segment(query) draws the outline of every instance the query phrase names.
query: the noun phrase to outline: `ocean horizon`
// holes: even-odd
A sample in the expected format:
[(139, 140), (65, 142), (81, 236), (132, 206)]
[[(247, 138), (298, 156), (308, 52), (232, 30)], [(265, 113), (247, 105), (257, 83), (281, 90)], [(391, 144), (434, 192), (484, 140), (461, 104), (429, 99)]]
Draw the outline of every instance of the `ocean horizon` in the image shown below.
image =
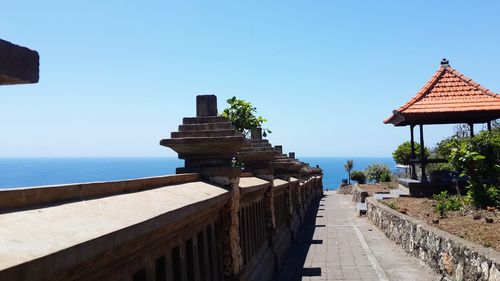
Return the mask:
[[(68, 157), (41, 158), (0, 158), (0, 189), (39, 186), (78, 183), (121, 180), (175, 174), (175, 168), (183, 166), (183, 161), (174, 157)], [(313, 167), (318, 165), (323, 169), (324, 175), (323, 184), (325, 189), (337, 189), (343, 179), (347, 179), (347, 174), (344, 169), (345, 162), (351, 158), (354, 162), (354, 170), (364, 170), (370, 163), (380, 163), (388, 165), (392, 171), (396, 169), (396, 164), (391, 157), (300, 157), (300, 161), (308, 163)]]

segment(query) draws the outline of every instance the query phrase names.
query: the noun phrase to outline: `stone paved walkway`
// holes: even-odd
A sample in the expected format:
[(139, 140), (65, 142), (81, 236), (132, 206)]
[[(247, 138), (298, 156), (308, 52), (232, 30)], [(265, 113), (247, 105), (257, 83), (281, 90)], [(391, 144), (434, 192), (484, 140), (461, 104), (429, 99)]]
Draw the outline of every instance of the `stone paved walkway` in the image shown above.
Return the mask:
[(414, 280), (424, 281), (441, 280), (439, 276), (426, 267), (418, 260), (408, 255), (397, 245), (386, 238), (384, 234), (369, 222), (366, 217), (356, 217), (355, 212), (355, 207), (350, 195), (339, 195), (334, 191), (328, 191), (319, 203), (318, 210), (309, 213), (305, 224), (299, 235), (298, 242), (291, 247), (285, 259), (283, 268), (277, 279), (282, 280)]

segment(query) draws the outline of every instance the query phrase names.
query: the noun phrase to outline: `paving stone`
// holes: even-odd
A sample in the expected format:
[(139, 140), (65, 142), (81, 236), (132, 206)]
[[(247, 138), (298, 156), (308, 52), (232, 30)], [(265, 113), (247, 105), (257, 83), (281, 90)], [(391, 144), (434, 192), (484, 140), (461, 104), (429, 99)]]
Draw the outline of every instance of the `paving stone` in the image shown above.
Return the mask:
[[(312, 210), (306, 217), (306, 225), (322, 225), (326, 227), (316, 227), (313, 233), (309, 231), (300, 231), (297, 244), (291, 247), (285, 258), (283, 269), (276, 280), (431, 280), (440, 280), (440, 277), (414, 258), (408, 255), (389, 240), (364, 217), (357, 217), (354, 212), (355, 206), (351, 201), (351, 195), (339, 195), (329, 190), (321, 201), (323, 210)], [(321, 242), (312, 244), (312, 240)]]

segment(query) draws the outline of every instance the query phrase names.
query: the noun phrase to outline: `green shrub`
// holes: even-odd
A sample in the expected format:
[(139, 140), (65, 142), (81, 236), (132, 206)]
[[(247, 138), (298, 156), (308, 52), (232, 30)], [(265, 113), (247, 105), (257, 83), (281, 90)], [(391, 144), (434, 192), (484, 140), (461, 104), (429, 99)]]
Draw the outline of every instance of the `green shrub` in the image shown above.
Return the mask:
[(387, 202), (386, 205), (390, 208), (394, 210), (398, 210), (398, 207), (396, 203), (397, 202), (391, 201)]
[(429, 174), (434, 172), (435, 173), (449, 172), (450, 174), (453, 170), (453, 167), (448, 163), (432, 163), (426, 167), (426, 169)]
[(446, 206), (447, 210), (454, 211), (460, 210), (463, 206), (463, 204), (459, 196), (450, 196), (447, 201)]
[(441, 192), (441, 193), (433, 195), (433, 199), (437, 201), (435, 208), (434, 206), (434, 211), (441, 217), (445, 217), (446, 213), (446, 200), (447, 196), (448, 196), (446, 191)]
[[(397, 148), (392, 154), (394, 159), (396, 163), (405, 165), (409, 165), (410, 164), (411, 154), (411, 142), (407, 141), (397, 147)], [(418, 157), (420, 152), (420, 144), (415, 142), (415, 157)], [(430, 153), (429, 154), (429, 149), (426, 147), (424, 151), (426, 157), (429, 157)]]
[[(431, 153), (431, 157), (434, 158), (443, 159), (447, 159), (451, 153), (452, 149), (458, 145), (460, 143), (466, 140), (466, 138), (459, 138), (455, 136), (453, 136), (444, 139), (437, 143), (435, 147), (433, 149)], [(453, 168), (447, 163), (441, 163), (436, 166), (444, 168), (445, 167), (449, 168)]]
[(484, 131), (472, 138), (467, 138), (460, 142), (454, 144), (451, 150), (451, 153), (448, 159), (453, 167), (462, 174), (459, 174), (467, 178), (468, 195), (477, 208), (484, 208), (488, 206), (500, 206), (500, 132), (492, 132)]
[[(256, 109), (251, 103), (246, 101), (242, 99), (238, 99), (234, 96), (226, 101), (230, 107), (225, 108), (220, 115), (229, 119), (235, 127), (235, 128), (246, 136), (249, 136), (251, 128), (261, 127), (267, 120), (261, 116), (256, 115)], [(267, 134), (272, 132), (269, 129), (263, 128), (263, 135), (265, 138)]]
[(380, 182), (390, 182), (392, 180), (392, 176), (391, 173), (385, 172), (383, 173), (382, 173), (379, 179)]
[(456, 196), (449, 196), (446, 190), (442, 192), (434, 195), (433, 199), (437, 201), (435, 208), (435, 212), (441, 217), (445, 217), (447, 211), (456, 211), (463, 207), (463, 203), (460, 197)]
[(351, 174), (351, 180), (353, 180), (360, 184), (365, 184), (367, 178), (364, 172), (360, 171), (352, 171)]
[(372, 181), (379, 182), (381, 181), (381, 178), (384, 173), (389, 174), (390, 177), (391, 172), (388, 166), (384, 164), (378, 164), (374, 163), (369, 165), (368, 166), (365, 171), (367, 178)]

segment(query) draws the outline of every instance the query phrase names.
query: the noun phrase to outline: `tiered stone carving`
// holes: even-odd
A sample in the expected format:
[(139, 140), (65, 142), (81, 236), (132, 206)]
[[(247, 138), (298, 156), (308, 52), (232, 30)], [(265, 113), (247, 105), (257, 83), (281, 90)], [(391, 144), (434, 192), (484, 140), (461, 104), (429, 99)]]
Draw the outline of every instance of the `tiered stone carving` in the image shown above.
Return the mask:
[(197, 97), (197, 116), (183, 118), (183, 124), (178, 126), (178, 132), (171, 132), (171, 139), (164, 139), (159, 143), (163, 146), (169, 147), (178, 153), (178, 157), (185, 160), (185, 166), (181, 168), (177, 168), (177, 173), (197, 172), (208, 177), (222, 176), (235, 177), (241, 170), (238, 168), (232, 168), (232, 161), (237, 152), (247, 143), (244, 137), (239, 131), (237, 131), (228, 119), (217, 115), (217, 99), (215, 95), (202, 95)]
[(251, 129), (251, 138), (249, 141), (249, 145), (243, 148), (237, 155), (237, 159), (244, 164), (245, 171), (252, 172), (257, 177), (267, 180), (271, 183), (270, 187), (266, 190), (264, 202), (265, 206), (268, 234), (271, 238), (275, 234), (276, 226), (276, 222), (274, 208), (274, 186), (273, 182), (274, 178), (274, 169), (268, 165), (278, 153), (272, 146), (269, 141), (262, 138), (262, 127)]
[[(281, 266), (280, 258), (283, 254), (278, 242), (286, 236), (285, 231), (278, 232), (278, 223), (281, 230), (285, 223), (291, 232), (291, 237), (296, 237), (296, 232), (311, 196), (312, 181), (314, 170), (308, 165), (295, 159), (295, 153), (291, 152), (288, 156), (283, 153), (281, 146), (272, 147), (268, 140), (262, 139), (262, 128), (256, 128), (251, 131), (251, 138), (247, 139), (237, 131), (228, 119), (217, 115), (217, 103), (216, 96), (210, 95), (197, 96), (196, 117), (188, 117), (184, 119), (177, 132), (171, 132), (171, 138), (162, 140), (160, 144), (170, 148), (177, 152), (180, 159), (184, 159), (185, 163), (184, 167), (177, 168), (177, 173), (199, 173), (204, 179), (217, 184), (230, 191), (231, 197), (220, 211), (221, 242), (225, 280), (243, 280), (248, 273), (243, 265), (244, 261), (241, 248), (240, 225), (241, 200), (246, 197), (240, 195), (241, 190), (239, 184), (242, 169), (232, 165), (235, 158), (242, 163), (245, 171), (250, 172), (256, 177), (270, 181), (262, 199), (269, 244), (276, 268)], [(242, 220), (245, 226), (249, 225), (249, 219), (260, 219), (254, 215), (256, 208), (246, 209), (251, 211), (245, 213)], [(280, 184), (279, 189), (274, 186), (276, 177), (290, 182), (286, 185)], [(253, 247), (257, 247), (252, 237), (242, 243), (253, 243)], [(276, 209), (277, 204), (282, 208), (286, 208), (286, 217), (283, 209)], [(300, 182), (294, 180), (290, 181), (290, 177), (296, 177)], [(292, 202), (292, 191), (296, 199)]]
[(269, 164), (272, 159), (278, 154), (273, 148), (269, 141), (262, 138), (262, 128), (255, 128), (251, 130), (251, 138), (248, 146), (242, 148), (240, 152), (237, 153), (237, 158), (240, 162), (244, 163), (244, 167), (245, 171), (250, 171), (257, 175), (264, 175), (268, 174), (272, 175), (272, 170)]
[(177, 168), (176, 173), (197, 172), (210, 181), (223, 186), (232, 192), (232, 197), (226, 204), (221, 212), (222, 249), (225, 279), (238, 279), (243, 263), (240, 244), (238, 212), (240, 208), (240, 199), (239, 178), (242, 170), (238, 167), (232, 167), (232, 161), (236, 154), (247, 142), (243, 135), (235, 129), (231, 122), (226, 118), (218, 116), (217, 107), (217, 99), (215, 95), (201, 95), (196, 98), (197, 104), (196, 108), (197, 116), (183, 118), (183, 124), (179, 126), (178, 132), (171, 132), (171, 139), (164, 139), (159, 143), (164, 146), (169, 147), (178, 153), (178, 157), (185, 160), (185, 167)]
[[(270, 166), (274, 168), (276, 176), (284, 180), (289, 180), (291, 175), (299, 174), (300, 169), (303, 167), (303, 164), (297, 160), (288, 156), (285, 154), (283, 154), (282, 145), (278, 145), (274, 147), (278, 153), (271, 162)], [(295, 157), (295, 153), (292, 152), (290, 155)]]

